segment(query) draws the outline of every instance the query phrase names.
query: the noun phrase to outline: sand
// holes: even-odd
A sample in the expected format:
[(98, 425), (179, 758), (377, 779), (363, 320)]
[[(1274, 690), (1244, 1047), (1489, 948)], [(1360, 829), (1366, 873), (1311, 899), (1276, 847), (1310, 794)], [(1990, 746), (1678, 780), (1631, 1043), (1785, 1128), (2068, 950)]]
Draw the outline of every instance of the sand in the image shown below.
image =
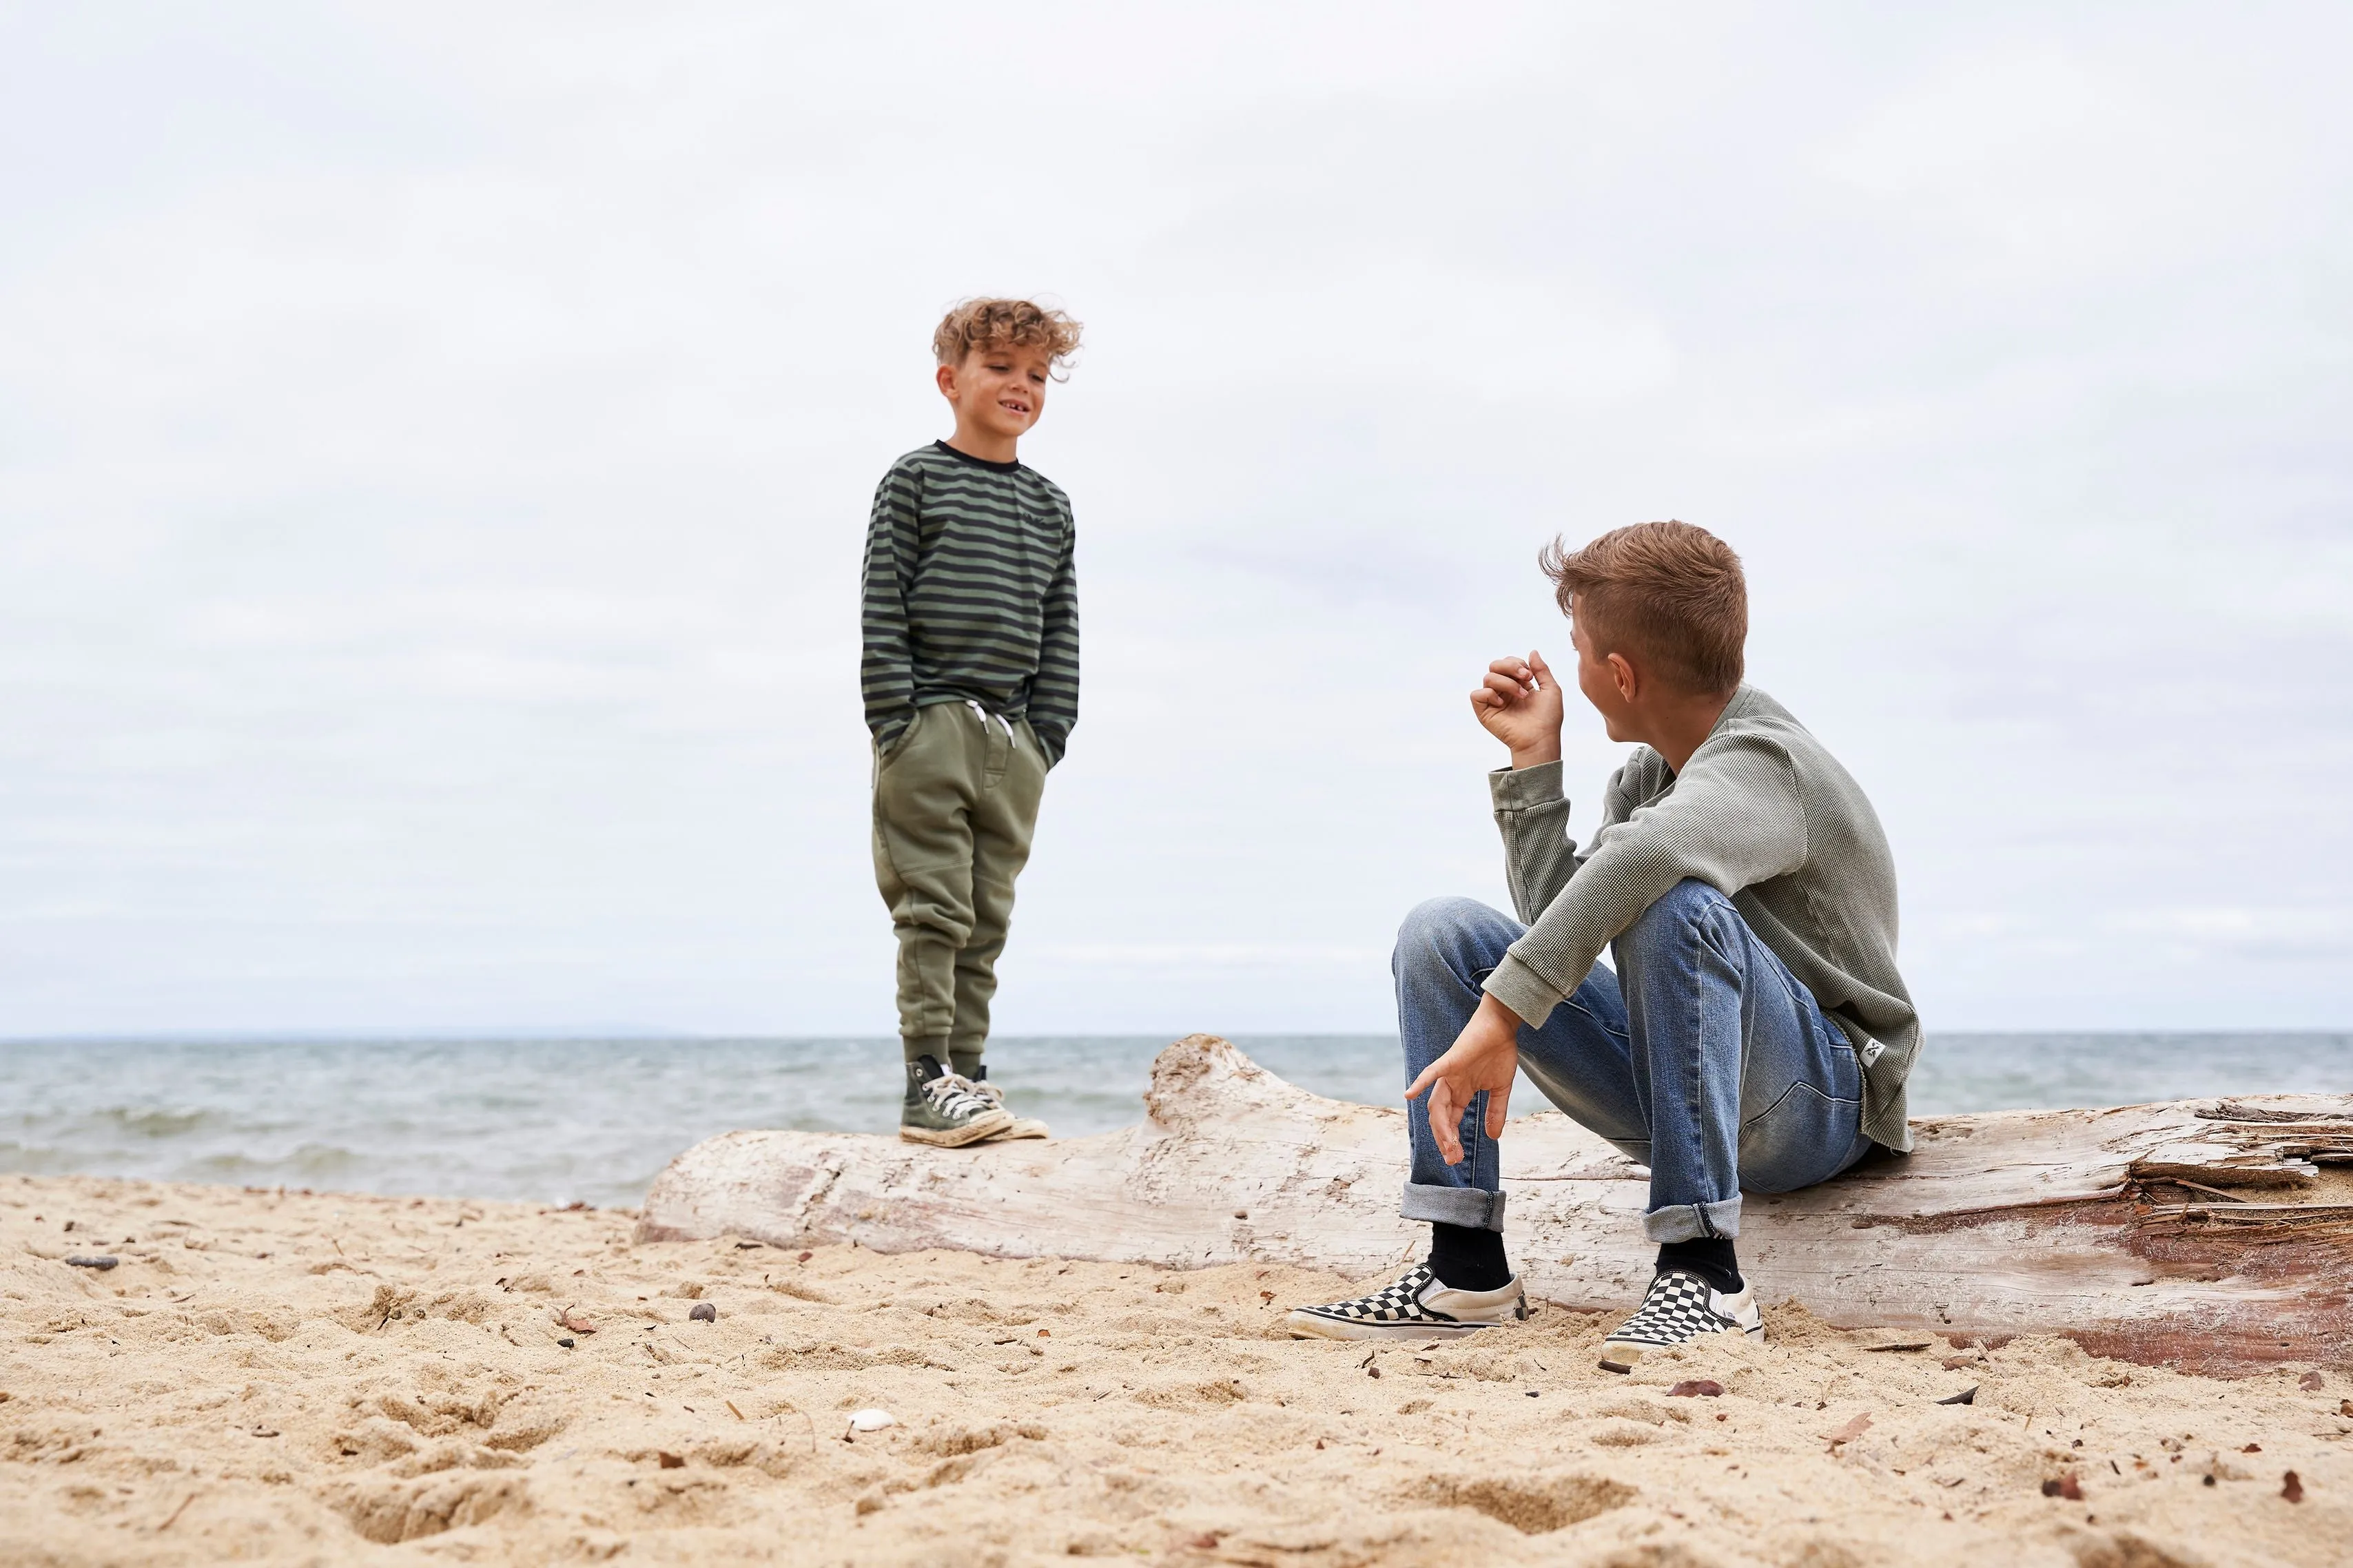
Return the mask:
[[(1233, 1267), (1192, 1273), (1113, 1265), (712, 1243), (633, 1244), (629, 1212), (6, 1176), (0, 1192), (0, 1563), (369, 1563), (374, 1561), (1025, 1563), (1090, 1556), (1171, 1563), (2039, 1563), (2135, 1568), (2177, 1563), (2345, 1563), (2353, 1550), (2353, 1374), (2299, 1367), (2225, 1383), (2090, 1358), (2063, 1340), (2019, 1341), (1993, 1349), (1829, 1330), (1794, 1309), (1768, 1310), (1769, 1344), (1717, 1344), (1623, 1377), (1595, 1365), (1605, 1320), (1543, 1310), (1528, 1323), (1434, 1349), (1290, 1341), (1279, 1327), (1287, 1305), (1341, 1294), (1349, 1282), (1285, 1268)], [(885, 1409), (896, 1425), (852, 1434), (851, 1413)], [(1721, 1384), (1719, 1397), (1672, 1393), (1697, 1377)], [(92, 1254), (121, 1259), (102, 1273), (61, 1261)]]

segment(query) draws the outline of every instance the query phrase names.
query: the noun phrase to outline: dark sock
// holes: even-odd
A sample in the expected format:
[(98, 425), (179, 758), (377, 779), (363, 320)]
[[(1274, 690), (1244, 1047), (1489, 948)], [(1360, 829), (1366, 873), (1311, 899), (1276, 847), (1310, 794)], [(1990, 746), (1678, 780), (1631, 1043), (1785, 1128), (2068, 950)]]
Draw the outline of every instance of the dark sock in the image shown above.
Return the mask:
[(1452, 1289), (1472, 1291), (1486, 1291), (1504, 1288), (1513, 1279), (1501, 1234), (1492, 1229), (1465, 1227), (1441, 1223), (1432, 1223), (1432, 1244), (1427, 1265), (1441, 1284)]
[(980, 1081), (983, 1076), (982, 1053), (978, 1047), (968, 1050), (955, 1048), (949, 1053), (951, 1071), (974, 1081)]
[(1656, 1261), (1656, 1272), (1677, 1268), (1700, 1276), (1717, 1290), (1729, 1295), (1743, 1289), (1744, 1281), (1737, 1266), (1735, 1241), (1728, 1237), (1704, 1237), (1661, 1244)]

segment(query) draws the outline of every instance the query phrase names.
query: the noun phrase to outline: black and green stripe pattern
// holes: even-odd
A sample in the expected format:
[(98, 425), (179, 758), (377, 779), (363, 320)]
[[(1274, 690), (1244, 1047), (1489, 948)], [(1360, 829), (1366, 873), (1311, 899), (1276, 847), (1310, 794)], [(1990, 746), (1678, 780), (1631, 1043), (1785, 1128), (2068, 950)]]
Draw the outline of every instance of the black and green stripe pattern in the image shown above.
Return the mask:
[(1027, 717), (1050, 763), (1060, 761), (1078, 716), (1079, 659), (1073, 514), (1060, 488), (1023, 465), (982, 461), (937, 442), (895, 461), (877, 489), (870, 528), (862, 584), (862, 687), (867, 723), (879, 743), (894, 740), (920, 705), (968, 700), (1008, 719)]

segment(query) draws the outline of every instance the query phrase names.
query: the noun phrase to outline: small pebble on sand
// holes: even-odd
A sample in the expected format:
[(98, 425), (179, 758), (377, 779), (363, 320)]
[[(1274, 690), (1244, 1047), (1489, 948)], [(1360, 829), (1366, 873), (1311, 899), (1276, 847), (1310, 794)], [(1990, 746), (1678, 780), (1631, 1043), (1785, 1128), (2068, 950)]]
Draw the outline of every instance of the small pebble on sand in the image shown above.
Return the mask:
[(112, 1256), (75, 1256), (65, 1259), (69, 1266), (102, 1271), (117, 1268), (120, 1259)]
[(849, 1424), (851, 1430), (857, 1432), (869, 1432), (883, 1429), (897, 1425), (896, 1417), (890, 1412), (880, 1408), (866, 1408), (856, 1411), (850, 1415)]
[(689, 1321), (716, 1321), (718, 1314), (714, 1304), (708, 1302), (701, 1302), (692, 1307), (689, 1313)]

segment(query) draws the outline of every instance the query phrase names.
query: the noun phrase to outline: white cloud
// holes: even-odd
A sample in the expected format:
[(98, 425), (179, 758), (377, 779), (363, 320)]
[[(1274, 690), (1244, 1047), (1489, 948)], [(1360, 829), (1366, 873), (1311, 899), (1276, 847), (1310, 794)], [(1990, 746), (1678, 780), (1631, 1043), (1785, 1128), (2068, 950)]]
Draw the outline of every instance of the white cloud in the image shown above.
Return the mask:
[[(2339, 908), (2353, 847), (2335, 782), (2353, 761), (2353, 483), (2346, 108), (2326, 65), (2347, 28), (2331, 9), (2108, 23), (1997, 7), (1966, 16), (1577, 7), (1039, 9), (1017, 28), (965, 9), (803, 12), (712, 3), (640, 16), (564, 8), (270, 8), (100, 26), (69, 9), (4, 24), (0, 126), (27, 155), (0, 172), (0, 1029), (615, 1023), (797, 1031), (888, 1028), (889, 940), (865, 848), (867, 761), (855, 694), (857, 536), (881, 466), (941, 427), (923, 359), (933, 312), (977, 288), (1050, 289), (1089, 321), (1091, 346), (1029, 453), (1079, 499), (1087, 640), (1087, 710), (1026, 880), (999, 1020), (1019, 1029), (1380, 1027), (1388, 931), (1421, 896), (1502, 893), (1463, 690), (1493, 652), (1562, 641), (1532, 555), (1544, 538), (1672, 513), (1720, 527), (1747, 554), (1757, 595), (1752, 669), (1836, 744), (1878, 800), (1905, 866), (1908, 967), (1934, 1025), (2345, 1022)], [(1583, 809), (1612, 750), (1580, 730), (1570, 774)], [(2194, 930), (2197, 911), (2248, 911), (2247, 930)]]
[(2227, 122), (2208, 116), (2199, 96), (2158, 95), (2154, 85), (2134, 80), (2124, 62), (2095, 68), (2069, 51), (2045, 46), (2031, 52), (1966, 61), (1894, 96), (1849, 133), (1827, 158), (1829, 171), (1872, 196), (1890, 203), (1964, 250), (1978, 268), (2041, 279), (2092, 268), (2131, 265), (2150, 248), (2173, 258), (2215, 244), (2216, 220), (2237, 216), (2263, 174), (2258, 152)]

